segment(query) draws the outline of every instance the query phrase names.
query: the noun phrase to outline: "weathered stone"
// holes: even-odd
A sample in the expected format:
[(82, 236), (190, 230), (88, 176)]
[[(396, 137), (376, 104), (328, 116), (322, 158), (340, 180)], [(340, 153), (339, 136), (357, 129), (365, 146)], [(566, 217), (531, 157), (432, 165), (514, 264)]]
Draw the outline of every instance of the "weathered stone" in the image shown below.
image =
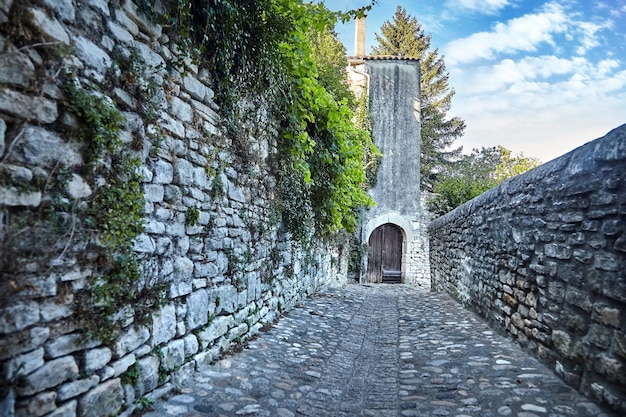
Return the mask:
[(48, 15), (44, 10), (33, 7), (25, 9), (24, 16), (32, 27), (43, 35), (47, 39), (51, 41), (60, 42), (66, 44), (70, 44), (70, 38), (68, 33), (64, 26), (56, 19)]
[(91, 187), (84, 181), (82, 177), (76, 174), (72, 174), (72, 179), (67, 182), (66, 186), (66, 190), (69, 196), (74, 199), (80, 199), (84, 198), (89, 197), (92, 193)]
[(31, 351), (38, 348), (45, 343), (50, 334), (50, 329), (47, 327), (35, 327), (27, 330), (0, 337), (0, 360), (7, 359), (21, 353)]
[(37, 207), (41, 204), (42, 193), (38, 191), (36, 192), (23, 192), (19, 191), (15, 188), (8, 188), (0, 187), (0, 200), (3, 206), (16, 207), (20, 206), (27, 207)]
[(46, 392), (40, 393), (29, 399), (25, 405), (16, 407), (16, 417), (39, 417), (57, 408), (55, 402), (57, 397), (57, 393), (52, 391), (53, 392)]
[(154, 166), (154, 175), (153, 179), (154, 183), (161, 184), (169, 184), (173, 181), (174, 175), (174, 170), (173, 165), (166, 161), (157, 161)]
[(236, 311), (238, 304), (238, 293), (236, 288), (231, 285), (226, 285), (213, 290), (213, 299), (215, 299), (216, 307), (216, 314), (227, 313), (232, 313)]
[(58, 18), (65, 22), (72, 23), (75, 21), (75, 11), (74, 6), (71, 0), (43, 0), (43, 4), (45, 4), (49, 9), (53, 10)]
[(589, 331), (587, 335), (588, 340), (593, 344), (603, 349), (607, 349), (611, 342), (611, 338), (612, 334), (610, 330), (605, 327), (596, 324), (592, 324)]
[(151, 237), (144, 233), (137, 236), (134, 243), (134, 249), (136, 252), (149, 254), (154, 252), (156, 249), (155, 243)]
[(38, 322), (39, 320), (39, 304), (36, 302), (24, 302), (22, 301), (0, 310), (0, 334), (7, 334), (24, 329), (25, 328)]
[(121, 375), (130, 367), (136, 362), (136, 357), (134, 353), (131, 353), (127, 355), (109, 364), (109, 365), (113, 370), (113, 378)]
[(234, 319), (230, 316), (218, 316), (211, 322), (207, 328), (201, 331), (198, 335), (201, 345), (202, 349), (204, 349), (210, 344), (217, 339), (227, 333), (229, 328), (234, 325)]
[(174, 261), (174, 277), (175, 281), (180, 282), (190, 282), (192, 278), (194, 265), (193, 261), (186, 257), (178, 256)]
[(606, 354), (601, 354), (595, 358), (594, 364), (594, 368), (599, 374), (607, 376), (609, 381), (614, 382), (621, 384), (626, 384), (626, 370), (624, 366), (623, 362)]
[(185, 128), (183, 124), (170, 116), (166, 113), (161, 113), (161, 126), (166, 130), (180, 138), (185, 138)]
[(113, 21), (109, 21), (107, 24), (110, 31), (113, 35), (120, 43), (124, 44), (131, 45), (134, 40), (133, 35), (126, 29), (122, 26)]
[(585, 311), (590, 312), (593, 306), (593, 302), (589, 294), (584, 291), (572, 286), (568, 286), (565, 297), (566, 302), (578, 307)]
[(79, 408), (81, 412), (81, 417), (107, 417), (113, 414), (117, 414), (120, 410), (124, 402), (124, 392), (119, 378), (117, 378), (103, 383), (88, 392), (79, 399)]
[(92, 349), (85, 351), (84, 356), (84, 366), (85, 370), (90, 371), (94, 371), (98, 370), (102, 368), (108, 364), (112, 357), (112, 351), (107, 347)]
[(545, 244), (545, 252), (546, 256), (558, 259), (571, 259), (572, 251), (570, 247), (566, 245), (554, 244)]
[(143, 326), (136, 327), (131, 325), (125, 332), (118, 337), (114, 344), (113, 351), (113, 355), (115, 358), (119, 358), (132, 351), (147, 341), (150, 336), (149, 330)]
[(18, 388), (18, 394), (25, 396), (31, 395), (59, 385), (69, 379), (76, 377), (79, 372), (77, 364), (72, 356), (65, 357), (56, 359), (48, 362), (43, 366), (26, 377), (26, 386)]
[(79, 350), (92, 348), (102, 343), (98, 341), (90, 341), (84, 334), (76, 333), (63, 335), (47, 342), (45, 346), (46, 357), (55, 358), (66, 355)]
[(176, 336), (176, 311), (173, 304), (169, 304), (162, 307), (157, 313), (152, 316), (152, 329), (153, 327), (151, 345), (156, 346), (169, 341)]
[(164, 346), (161, 351), (162, 352), (161, 361), (161, 368), (166, 370), (171, 371), (180, 366), (184, 363), (185, 355), (185, 342), (181, 339), (170, 341), (166, 346)]
[(53, 167), (59, 163), (63, 166), (74, 166), (82, 164), (82, 157), (80, 152), (76, 143), (65, 143), (62, 138), (55, 133), (40, 127), (30, 125), (24, 128), (18, 143), (12, 154), (17, 161), (32, 166), (40, 166)]
[(191, 356), (197, 353), (199, 349), (199, 345), (197, 337), (193, 334), (189, 334), (183, 338), (185, 355), (187, 357)]
[(159, 184), (145, 184), (144, 187), (144, 197), (146, 201), (156, 203), (162, 202), (164, 198), (165, 192), (164, 187)]
[(214, 308), (214, 304), (209, 302), (209, 293), (204, 289), (200, 289), (189, 295), (187, 299), (187, 318), (186, 323), (188, 328), (191, 330), (195, 329), (207, 323), (208, 321), (208, 316)]
[(571, 356), (571, 339), (568, 333), (558, 330), (554, 330), (552, 333), (552, 340), (554, 344), (555, 349), (562, 355), (567, 358)]
[(175, 178), (176, 182), (182, 185), (191, 185), (193, 182), (193, 176), (194, 166), (189, 162), (183, 159), (176, 160), (175, 169)]
[(48, 124), (54, 122), (57, 118), (58, 114), (58, 110), (56, 102), (42, 97), (29, 96), (6, 88), (0, 88), (0, 110), (7, 113), (20, 118), (39, 122), (43, 124)]
[(617, 328), (619, 328), (621, 323), (621, 311), (616, 308), (612, 308), (602, 304), (597, 304), (593, 306), (593, 313), (592, 318), (595, 320), (607, 325)]
[(594, 256), (594, 267), (600, 270), (605, 271), (619, 271), (619, 258), (616, 254), (604, 251), (597, 251)]
[(62, 405), (57, 408), (52, 412), (45, 417), (77, 417), (77, 400), (72, 400)]
[(137, 388), (138, 395), (141, 396), (153, 390), (158, 386), (159, 380), (159, 359), (154, 356), (148, 356), (138, 361), (140, 373), (140, 376)]
[(184, 122), (191, 122), (193, 118), (193, 114), (191, 106), (177, 97), (172, 97), (170, 104), (170, 108), (173, 114), (177, 120)]
[(44, 350), (42, 347), (32, 351), (21, 355), (6, 362), (4, 366), (4, 377), (8, 380), (13, 380), (18, 375), (27, 375), (44, 365)]
[(100, 379), (97, 375), (93, 375), (87, 378), (74, 381), (66, 383), (60, 386), (57, 391), (59, 401), (64, 401), (68, 399), (76, 397), (86, 392), (97, 385), (98, 385)]
[(103, 79), (107, 71), (112, 65), (112, 59), (104, 50), (86, 38), (78, 36), (74, 40), (74, 45), (76, 49), (77, 55), (86, 66), (94, 69), (95, 71), (94, 75), (98, 81)]
[(24, 87), (28, 86), (34, 75), (35, 68), (30, 59), (26, 55), (16, 52), (10, 53), (4, 52), (0, 57), (0, 83), (16, 85)]

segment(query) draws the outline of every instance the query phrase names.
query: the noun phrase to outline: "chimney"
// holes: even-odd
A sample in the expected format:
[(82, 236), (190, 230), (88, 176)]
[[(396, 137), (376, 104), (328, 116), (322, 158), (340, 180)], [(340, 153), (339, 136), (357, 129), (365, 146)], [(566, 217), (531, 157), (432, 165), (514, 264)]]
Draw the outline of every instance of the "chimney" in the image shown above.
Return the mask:
[(355, 20), (355, 56), (359, 57), (363, 57), (366, 55), (365, 51), (366, 43), (365, 16), (361, 17), (357, 17)]

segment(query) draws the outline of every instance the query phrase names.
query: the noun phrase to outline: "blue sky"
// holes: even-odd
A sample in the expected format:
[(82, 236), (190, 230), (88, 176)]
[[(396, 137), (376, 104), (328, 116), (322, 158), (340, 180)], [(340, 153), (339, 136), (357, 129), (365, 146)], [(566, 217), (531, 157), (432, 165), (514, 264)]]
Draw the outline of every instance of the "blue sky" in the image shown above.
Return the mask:
[[(472, 148), (501, 145), (515, 152), (538, 158), (545, 162), (561, 155), (589, 141), (602, 136), (612, 129), (626, 122), (626, 0), (570, 0), (552, 1), (530, 0), (421, 0), (417, 1), (380, 0), (369, 14), (366, 22), (368, 53), (383, 22), (392, 19), (398, 4), (421, 23), (426, 33), (432, 35), (432, 46), (445, 56), (451, 86), (456, 92), (450, 114), (463, 118), (467, 123), (466, 135), (457, 142), (468, 153)], [(350, 55), (354, 54), (354, 23), (336, 27)], [(365, 5), (368, 0), (325, 0), (326, 6), (333, 10), (347, 10)]]

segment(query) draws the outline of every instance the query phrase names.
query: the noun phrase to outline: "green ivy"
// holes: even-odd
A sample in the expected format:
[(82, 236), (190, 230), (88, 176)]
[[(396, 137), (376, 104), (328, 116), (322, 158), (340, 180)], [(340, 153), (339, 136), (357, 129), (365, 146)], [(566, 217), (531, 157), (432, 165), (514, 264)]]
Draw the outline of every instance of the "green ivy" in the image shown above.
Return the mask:
[[(97, 263), (98, 267), (87, 289), (77, 296), (76, 308), (84, 326), (92, 337), (101, 339), (106, 342), (113, 340), (117, 335), (120, 325), (114, 318), (123, 307), (134, 306), (134, 315), (160, 299), (161, 288), (144, 289), (140, 291), (137, 287), (140, 275), (140, 264), (133, 249), (135, 238), (143, 231), (143, 211), (144, 195), (141, 188), (140, 161), (124, 145), (119, 133), (125, 121), (112, 100), (94, 87), (84, 88), (71, 76), (66, 85), (66, 108), (78, 118), (80, 125), (77, 135), (83, 144), (83, 155), (87, 171), (83, 173), (94, 191), (81, 215), (86, 231), (96, 238), (101, 249)], [(104, 180), (102, 186), (97, 179)]]
[[(242, 141), (247, 137), (237, 130), (242, 130), (238, 103), (244, 96), (248, 101), (254, 97), (272, 111), (272, 119), (279, 121), (278, 149), (272, 160), (272, 170), (277, 180), (279, 198), (275, 205), (282, 215), (282, 223), (297, 241), (305, 241), (313, 235), (328, 236), (339, 229), (354, 230), (357, 225), (356, 211), (361, 207), (373, 204), (367, 193), (365, 167), (376, 152), (367, 127), (355, 127), (353, 104), (349, 91), (337, 82), (324, 83), (325, 71), (320, 75), (307, 33), (331, 31), (338, 20), (345, 21), (364, 14), (372, 5), (346, 13), (331, 13), (324, 5), (295, 0), (165, 0), (161, 10), (145, 0), (134, 0), (141, 10), (169, 29), (172, 38), (180, 48), (178, 61), (197, 62), (211, 72), (218, 102), (226, 119), (231, 122), (230, 133), (240, 149), (248, 149)], [(220, 196), (219, 179), (216, 175), (213, 186), (214, 198)]]

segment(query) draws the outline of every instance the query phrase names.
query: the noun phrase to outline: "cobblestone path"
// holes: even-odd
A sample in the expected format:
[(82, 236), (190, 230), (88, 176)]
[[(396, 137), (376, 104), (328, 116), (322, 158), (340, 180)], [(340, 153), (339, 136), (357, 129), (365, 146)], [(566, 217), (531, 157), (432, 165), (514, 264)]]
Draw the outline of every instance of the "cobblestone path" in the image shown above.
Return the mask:
[(582, 416), (612, 416), (556, 378), (548, 368), (522, 352), (516, 345), (498, 335), (472, 313), (465, 310), (447, 295), (404, 285), (350, 285), (343, 289), (324, 292), (304, 301), (267, 332), (263, 333), (242, 352), (228, 356), (213, 365), (198, 370), (193, 381), (165, 400), (158, 401), (145, 417), (186, 416), (302, 416), (325, 417), (369, 416), (383, 417), (398, 416), (495, 416), (539, 417)]

